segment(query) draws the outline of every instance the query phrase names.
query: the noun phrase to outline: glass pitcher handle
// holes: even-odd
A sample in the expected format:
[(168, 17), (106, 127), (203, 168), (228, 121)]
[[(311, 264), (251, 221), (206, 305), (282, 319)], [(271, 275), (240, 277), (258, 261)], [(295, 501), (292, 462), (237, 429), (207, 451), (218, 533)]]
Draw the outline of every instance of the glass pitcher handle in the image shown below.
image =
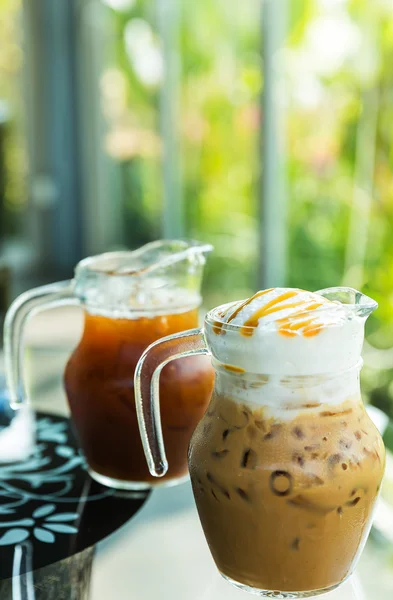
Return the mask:
[(40, 311), (64, 304), (80, 304), (74, 293), (74, 279), (35, 288), (22, 294), (14, 300), (7, 312), (4, 324), (4, 350), (5, 372), (9, 393), (11, 407), (15, 409), (19, 408), (27, 396), (24, 384), (23, 373), (23, 342), (25, 325), (30, 316)]
[(179, 358), (202, 354), (210, 354), (205, 341), (203, 330), (199, 329), (193, 329), (162, 338), (149, 346), (142, 355), (135, 370), (134, 385), (136, 409), (140, 433), (146, 459), (150, 473), (154, 476), (161, 477), (165, 475), (168, 469), (168, 464), (165, 451), (160, 414), (159, 389), (159, 380), (162, 369), (170, 362)]

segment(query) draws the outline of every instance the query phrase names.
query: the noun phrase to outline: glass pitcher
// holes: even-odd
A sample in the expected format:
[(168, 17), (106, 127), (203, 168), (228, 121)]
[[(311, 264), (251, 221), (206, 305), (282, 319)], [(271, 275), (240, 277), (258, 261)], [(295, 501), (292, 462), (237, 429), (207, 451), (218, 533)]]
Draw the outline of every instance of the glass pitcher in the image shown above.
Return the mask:
[[(206, 253), (212, 250), (211, 245), (184, 241), (156, 241), (132, 252), (112, 252), (82, 260), (77, 266), (73, 280), (37, 288), (22, 295), (10, 306), (5, 323), (5, 350), (6, 372), (13, 407), (18, 407), (27, 396), (22, 377), (23, 334), (26, 321), (31, 313), (61, 304), (80, 304), (84, 310), (85, 323), (82, 338), (67, 364), (64, 377), (65, 388), (76, 432), (93, 478), (108, 486), (134, 490), (147, 488), (159, 482), (147, 470), (139, 434), (133, 391), (133, 379), (135, 367), (144, 349), (160, 337), (198, 326), (198, 308), (201, 302), (200, 289)], [(211, 395), (214, 374), (208, 359), (198, 356), (171, 364), (163, 371), (160, 385), (162, 426), (167, 450), (171, 465), (162, 484), (174, 484), (187, 476), (187, 450), (191, 434), (204, 412)]]
[(385, 455), (381, 437), (363, 407), (359, 384), (365, 318), (378, 306), (373, 300), (350, 288), (330, 288), (312, 294), (298, 290), (264, 290), (248, 300), (218, 307), (206, 315), (204, 331), (196, 329), (162, 339), (145, 351), (135, 371), (135, 392), (140, 429), (150, 472), (157, 477), (165, 475), (168, 467), (161, 430), (159, 403), (159, 379), (161, 367), (174, 358), (210, 351), (216, 373), (215, 386), (209, 407), (193, 434), (189, 449), (189, 467), (194, 494), (200, 518), (212, 555), (221, 574), (235, 586), (257, 594), (285, 598), (304, 597), (329, 591), (341, 583), (351, 572), (366, 541), (384, 469)]

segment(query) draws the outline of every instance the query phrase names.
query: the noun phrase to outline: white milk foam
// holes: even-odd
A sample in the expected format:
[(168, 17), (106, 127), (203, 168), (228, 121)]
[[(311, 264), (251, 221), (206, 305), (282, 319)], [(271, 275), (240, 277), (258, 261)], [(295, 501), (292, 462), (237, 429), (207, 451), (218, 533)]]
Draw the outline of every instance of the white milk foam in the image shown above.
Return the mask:
[(322, 376), (324, 377), (314, 376), (312, 382), (309, 377), (305, 382), (292, 380), (276, 375), (266, 376), (266, 381), (259, 386), (255, 381), (246, 383), (242, 378), (221, 372), (216, 376), (215, 385), (215, 392), (242, 404), (247, 404), (252, 409), (264, 408), (264, 414), (266, 418), (273, 417), (285, 421), (291, 420), (304, 411), (318, 413), (324, 409), (329, 410), (349, 400), (357, 402), (360, 398), (359, 377), (360, 368), (355, 368), (336, 377)]
[[(218, 328), (207, 326), (206, 337), (214, 358), (221, 363), (242, 368), (248, 373), (267, 375), (267, 381), (260, 386), (254, 383), (252, 387), (245, 381), (240, 385), (241, 377), (223, 377), (218, 386), (227, 386), (227, 392), (239, 400), (254, 404), (272, 405), (286, 407), (315, 402), (338, 404), (358, 393), (358, 370), (355, 366), (359, 363), (364, 336), (364, 318), (356, 315), (350, 306), (328, 300), (319, 294), (290, 288), (275, 288), (254, 296), (251, 301), (241, 301), (213, 311)], [(321, 376), (310, 386), (310, 382), (287, 383), (285, 377)], [(251, 324), (255, 325), (251, 335), (244, 335), (240, 328)], [(263, 308), (266, 312), (257, 320), (253, 319)], [(339, 373), (354, 368), (350, 373), (336, 377)], [(220, 323), (224, 324), (220, 330)]]

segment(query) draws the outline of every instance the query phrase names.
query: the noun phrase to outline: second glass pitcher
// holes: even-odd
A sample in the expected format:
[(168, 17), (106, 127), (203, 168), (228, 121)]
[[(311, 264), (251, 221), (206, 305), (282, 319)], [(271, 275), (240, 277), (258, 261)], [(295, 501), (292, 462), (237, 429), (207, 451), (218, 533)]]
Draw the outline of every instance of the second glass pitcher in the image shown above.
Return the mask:
[[(98, 481), (112, 487), (136, 490), (150, 487), (158, 482), (147, 470), (139, 434), (133, 391), (133, 378), (136, 365), (145, 348), (158, 338), (198, 326), (198, 308), (201, 302), (200, 289), (206, 253), (212, 250), (211, 245), (184, 241), (156, 241), (132, 252), (113, 252), (85, 259), (76, 266), (75, 279), (35, 289), (20, 296), (9, 309), (5, 325), (5, 353), (7, 377), (13, 405), (17, 408), (27, 395), (23, 385), (21, 352), (24, 326), (27, 318), (32, 312), (61, 304), (78, 303), (84, 308), (85, 322), (82, 338), (67, 364), (64, 377), (65, 387), (74, 425), (91, 474)], [(213, 383), (213, 371), (206, 357), (197, 356), (170, 364), (162, 373), (160, 388), (161, 396), (161, 414), (165, 441), (171, 467), (161, 485), (175, 484), (187, 476), (187, 449), (190, 438), (210, 399)]]

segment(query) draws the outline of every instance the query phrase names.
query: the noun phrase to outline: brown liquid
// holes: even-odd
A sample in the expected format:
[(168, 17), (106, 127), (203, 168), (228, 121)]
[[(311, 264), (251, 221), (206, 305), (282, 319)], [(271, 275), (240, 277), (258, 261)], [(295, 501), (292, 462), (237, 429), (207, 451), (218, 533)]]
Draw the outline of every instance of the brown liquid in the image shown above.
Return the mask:
[(372, 511), (383, 475), (385, 456), (382, 439), (358, 399), (346, 402), (339, 406), (303, 411), (289, 422), (264, 418), (263, 410), (233, 401), (228, 397), (215, 395), (207, 412), (195, 431), (190, 444), (189, 465), (195, 498), (204, 532), (218, 568), (221, 572), (235, 581), (261, 590), (302, 591), (320, 590), (337, 585), (348, 575), (369, 531)]
[[(159, 482), (149, 474), (141, 443), (136, 414), (133, 377), (136, 365), (142, 353), (149, 344), (166, 335), (196, 327), (198, 323), (197, 309), (184, 313), (137, 319), (115, 319), (86, 313), (84, 332), (80, 343), (69, 360), (65, 373), (65, 386), (72, 415), (81, 446), (90, 467), (97, 473), (117, 480), (147, 482)], [(182, 477), (187, 473), (187, 449), (191, 435), (203, 414), (210, 399), (213, 383), (213, 373), (209, 357), (196, 356), (174, 361), (163, 369), (160, 379), (160, 397), (163, 432), (169, 467), (166, 478)]]

